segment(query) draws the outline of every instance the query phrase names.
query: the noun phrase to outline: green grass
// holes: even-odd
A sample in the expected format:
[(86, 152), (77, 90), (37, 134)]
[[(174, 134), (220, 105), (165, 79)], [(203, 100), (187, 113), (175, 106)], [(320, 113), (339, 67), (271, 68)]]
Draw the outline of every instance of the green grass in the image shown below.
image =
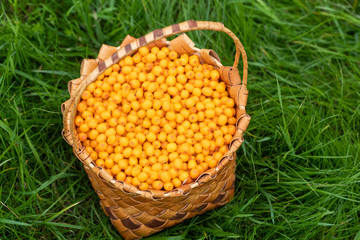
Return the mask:
[[(0, 239), (119, 239), (119, 235), (101, 209), (98, 200), (81, 165), (61, 136), (62, 122), (60, 104), (69, 98), (66, 82), (79, 76), (80, 63), (83, 58), (95, 58), (102, 43), (117, 46), (127, 34), (139, 37), (155, 29), (189, 19), (221, 21), (241, 39), (248, 53), (249, 65), (249, 96), (247, 110), (252, 117), (244, 142), (238, 153), (237, 177), (235, 198), (226, 206), (209, 212), (154, 235), (153, 239), (222, 239), (226, 238), (255, 239), (360, 239), (360, 99), (360, 9), (358, 1), (234, 1), (165, 1), (129, 1), (125, 4), (120, 1), (65, 1), (3, 1), (0, 6), (0, 227)], [(224, 34), (205, 31), (189, 33), (198, 47), (215, 49), (225, 65), (232, 64), (234, 53), (233, 41)]]

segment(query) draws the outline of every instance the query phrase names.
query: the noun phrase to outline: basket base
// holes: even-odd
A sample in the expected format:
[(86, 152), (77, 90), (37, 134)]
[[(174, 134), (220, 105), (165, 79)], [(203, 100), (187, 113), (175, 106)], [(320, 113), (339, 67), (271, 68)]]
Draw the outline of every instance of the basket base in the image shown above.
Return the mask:
[[(124, 239), (139, 239), (153, 234), (180, 223), (187, 219), (224, 205), (233, 198), (234, 192), (235, 175), (233, 170), (235, 167), (235, 160), (224, 169), (233, 172), (230, 174), (220, 174), (212, 181), (210, 181), (190, 191), (187, 195), (174, 198), (166, 198), (151, 200), (134, 194), (126, 193), (109, 185), (106, 181), (95, 175), (93, 171), (84, 165), (86, 171), (93, 187), (100, 199), (100, 205), (105, 213)], [(199, 191), (200, 187), (204, 192)]]

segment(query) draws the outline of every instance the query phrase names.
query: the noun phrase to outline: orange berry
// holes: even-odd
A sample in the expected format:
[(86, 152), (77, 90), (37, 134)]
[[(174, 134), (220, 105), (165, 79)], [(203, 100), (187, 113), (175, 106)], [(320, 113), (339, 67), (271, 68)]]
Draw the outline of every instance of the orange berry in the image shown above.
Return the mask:
[(75, 121), (75, 125), (79, 127), (80, 126), (84, 123), (84, 119), (80, 116), (76, 116)]
[(183, 172), (179, 174), (179, 178), (181, 181), (183, 183), (188, 180), (189, 176), (190, 175), (186, 172)]
[(102, 167), (104, 166), (104, 160), (102, 159), (97, 159), (99, 160), (95, 160), (97, 161), (95, 162), (97, 166)]
[(218, 125), (222, 126), (226, 125), (228, 119), (227, 116), (223, 115), (220, 115), (217, 120)]
[(195, 168), (193, 169), (191, 169), (190, 172), (190, 177), (194, 180), (198, 178), (200, 174), (199, 170)]
[(175, 188), (178, 187), (180, 187), (182, 183), (180, 179), (179, 178), (176, 178), (172, 179), (172, 184), (173, 184)]
[(210, 76), (212, 80), (218, 80), (220, 76), (218, 71), (217, 70), (213, 70), (210, 72)]
[(129, 165), (128, 160), (122, 159), (120, 159), (118, 164), (120, 169), (125, 170)]
[(189, 57), (189, 64), (194, 67), (198, 65), (199, 65), (199, 57), (197, 55), (193, 55)]
[(229, 98), (228, 98), (225, 103), (227, 107), (232, 108), (234, 107), (235, 103), (233, 99)]
[(177, 59), (178, 55), (177, 52), (173, 51), (170, 51), (168, 56), (169, 56), (170, 59), (173, 60)]
[(156, 53), (157, 59), (161, 60), (166, 58), (167, 54), (167, 52), (160, 50), (162, 51), (159, 51)]
[(213, 90), (212, 89), (208, 87), (204, 87), (202, 90), (202, 93), (206, 96), (208, 97), (212, 95), (213, 94)]
[(109, 169), (110, 169), (114, 166), (114, 162), (111, 158), (107, 158), (105, 161), (105, 167)]
[(81, 124), (81, 126), (79, 128), (80, 131), (83, 132), (88, 132), (89, 130), (89, 128), (87, 124), (85, 123)]
[(145, 56), (146, 60), (148, 63), (152, 63), (156, 61), (157, 58), (155, 53), (150, 53)]
[(167, 171), (163, 171), (162, 173), (161, 171), (160, 178), (163, 182), (171, 182), (171, 177), (169, 172)]
[(231, 117), (229, 118), (228, 119), (228, 124), (235, 125), (236, 123), (236, 118), (235, 117)]
[(177, 149), (177, 144), (175, 143), (169, 143), (166, 147), (167, 151), (170, 152), (175, 152)]
[(151, 145), (149, 146), (145, 149), (145, 152), (147, 156), (151, 156), (154, 155), (154, 151), (155, 151), (154, 147)]
[(137, 177), (134, 177), (132, 180), (131, 184), (135, 186), (139, 186), (140, 184), (140, 182)]
[(166, 182), (164, 185), (164, 189), (167, 191), (169, 191), (173, 190), (174, 186), (171, 182)]
[(157, 180), (159, 176), (158, 177), (158, 172), (156, 171), (151, 171), (149, 177), (149, 178), (153, 180)]
[(155, 76), (159, 76), (163, 74), (163, 68), (159, 66), (154, 66), (152, 70), (152, 71)]
[(139, 48), (138, 52), (143, 56), (147, 55), (149, 53), (149, 49), (146, 47), (143, 47)]
[(203, 74), (200, 72), (196, 72), (195, 75), (195, 79), (197, 79), (202, 80), (203, 78)]
[(148, 174), (144, 172), (140, 172), (137, 176), (137, 178), (138, 178), (140, 182), (145, 182), (148, 178)]
[(155, 190), (159, 190), (163, 188), (163, 182), (162, 182), (158, 180), (157, 180), (153, 182), (152, 186)]
[(87, 140), (87, 134), (83, 132), (82, 132), (78, 134), (80, 141), (84, 142), (85, 141)]
[(145, 182), (141, 182), (138, 187), (139, 187), (140, 190), (147, 190), (149, 188), (149, 184)]
[(124, 181), (126, 177), (126, 174), (124, 172), (120, 172), (116, 175), (116, 179), (119, 181)]

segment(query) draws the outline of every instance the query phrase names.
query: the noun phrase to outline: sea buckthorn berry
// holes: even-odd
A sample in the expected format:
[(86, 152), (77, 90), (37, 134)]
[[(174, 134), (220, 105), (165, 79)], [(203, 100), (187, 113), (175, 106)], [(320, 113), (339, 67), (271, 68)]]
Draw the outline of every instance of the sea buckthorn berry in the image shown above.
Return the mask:
[(105, 161), (105, 167), (109, 169), (110, 169), (114, 166), (114, 162), (111, 158), (107, 158)]
[(207, 97), (209, 97), (213, 94), (213, 90), (209, 87), (205, 87), (202, 89), (202, 93)]
[(124, 74), (121, 73), (116, 76), (117, 83), (123, 84), (123, 82), (124, 84), (126, 80)]
[(181, 57), (180, 59), (180, 63), (183, 67), (184, 66), (188, 64), (188, 58), (184, 57)]
[(116, 180), (120, 181), (124, 181), (126, 177), (126, 174), (123, 172), (119, 172), (116, 176)]
[(190, 98), (186, 100), (186, 106), (187, 108), (191, 108), (191, 107), (195, 106), (196, 102), (195, 101), (193, 98)]
[(167, 72), (168, 75), (174, 77), (177, 75), (177, 69), (178, 68), (173, 67), (169, 68), (169, 70)]
[(180, 181), (184, 184), (187, 180), (188, 182), (189, 174), (190, 173), (183, 171), (185, 172), (180, 173), (179, 176)]
[(213, 70), (210, 72), (210, 76), (212, 80), (218, 80), (220, 76), (218, 71), (217, 70)]
[(139, 187), (140, 190), (145, 190), (149, 189), (149, 184), (146, 182), (141, 182), (138, 187)]
[(195, 75), (195, 79), (202, 80), (203, 78), (203, 74), (200, 72), (196, 72)]
[(149, 53), (149, 49), (146, 47), (143, 47), (139, 48), (139, 53), (143, 56), (147, 55)]
[(159, 52), (161, 50), (157, 47), (152, 47), (151, 49), (151, 53), (155, 53), (155, 54)]
[(228, 118), (228, 123), (231, 125), (235, 125), (236, 123), (236, 118), (235, 117), (232, 117)]
[(167, 191), (169, 191), (173, 190), (174, 186), (171, 182), (166, 182), (164, 185), (164, 189)]
[(198, 121), (198, 115), (196, 114), (190, 114), (188, 118), (190, 122), (192, 122), (193, 123)]
[(190, 177), (194, 180), (198, 178), (200, 174), (199, 170), (195, 168), (193, 169), (191, 169), (190, 172)]
[(76, 116), (75, 121), (75, 125), (79, 127), (80, 126), (84, 123), (84, 119), (80, 116)]
[(193, 55), (189, 57), (189, 64), (194, 67), (198, 65), (199, 65), (199, 57), (197, 55)]
[(228, 134), (224, 136), (224, 141), (226, 144), (230, 144), (231, 140), (232, 140), (232, 136), (229, 134)]
[(132, 184), (132, 179), (134, 178), (130, 177), (126, 177), (125, 180), (126, 183), (128, 184)]
[(96, 165), (101, 167), (104, 166), (104, 160), (103, 159), (99, 159), (97, 160), (96, 161)]
[(147, 89), (150, 93), (151, 93), (155, 92), (158, 88), (158, 84), (156, 83), (151, 82), (150, 84), (149, 82), (149, 85)]
[(83, 132), (82, 132), (78, 134), (80, 141), (84, 142), (85, 141), (87, 140), (87, 134)]
[(111, 74), (112, 70), (112, 68), (109, 68), (105, 70), (104, 74), (105, 76), (109, 76)]
[(100, 151), (102, 152), (99, 152), (98, 156), (100, 157), (98, 158), (105, 160), (107, 157), (108, 159), (109, 153), (105, 151)]
[(170, 51), (168, 55), (171, 60), (175, 60), (178, 56), (177, 52), (173, 51)]
[(129, 66), (123, 66), (121, 70), (121, 74), (122, 73), (126, 75), (130, 74), (132, 71), (132, 67), (128, 65)]
[(92, 97), (92, 95), (90, 91), (86, 90), (85, 90), (82, 95), (81, 97), (83, 100), (87, 100)]
[(205, 110), (205, 116), (209, 119), (210, 119), (216, 116), (215, 110), (213, 109), (209, 109)]
[(175, 168), (180, 170), (181, 168), (182, 170), (183, 163), (182, 159), (178, 158), (177, 157), (174, 161), (174, 166)]
[(164, 171), (160, 173), (160, 179), (163, 180), (161, 181), (165, 183), (167, 182), (171, 182), (171, 176), (169, 172), (168, 171)]
[(233, 99), (229, 98), (228, 98), (225, 103), (227, 107), (231, 107), (230, 108), (234, 107), (235, 104)]
[(84, 112), (87, 108), (87, 104), (83, 101), (79, 103), (77, 107), (77, 110), (80, 112)]
[(226, 125), (228, 119), (226, 115), (220, 115), (217, 120), (218, 125), (222, 126)]
[(161, 60), (166, 58), (167, 54), (167, 52), (160, 50), (162, 51), (159, 51), (156, 53), (157, 59)]
[(180, 179), (179, 178), (176, 178), (172, 179), (172, 182), (175, 188), (180, 187), (182, 183)]
[(137, 64), (137, 63), (141, 62), (141, 60), (142, 56), (138, 53), (134, 55), (133, 58), (133, 62)]
[(126, 66), (132, 66), (133, 64), (133, 58), (129, 56), (127, 56), (126, 58), (125, 56), (124, 63)]
[(163, 68), (162, 68), (159, 66), (154, 66), (152, 70), (152, 72), (155, 76), (159, 76), (163, 74)]
[(140, 182), (137, 177), (134, 177), (132, 180), (131, 184), (138, 187), (140, 184)]
[(186, 75), (187, 79), (193, 79), (195, 77), (195, 73), (192, 71), (186, 71)]
[(169, 152), (175, 152), (177, 149), (177, 144), (175, 143), (170, 143), (166, 146), (166, 150)]
[(79, 130), (84, 133), (89, 131), (89, 128), (87, 124), (85, 123), (84, 123), (80, 125)]
[(155, 62), (157, 58), (155, 53), (150, 53), (145, 56), (146, 57), (146, 61), (149, 63), (151, 63)]
[(163, 182), (162, 182), (158, 180), (154, 181), (152, 185), (153, 189), (158, 190), (162, 189), (163, 187)]
[(228, 128), (229, 134), (233, 136), (234, 135), (236, 131), (236, 127), (234, 125), (230, 125)]
[(148, 157), (149, 155), (149, 157), (154, 155), (154, 151), (155, 151), (154, 147), (151, 145), (149, 146), (145, 149), (145, 152)]

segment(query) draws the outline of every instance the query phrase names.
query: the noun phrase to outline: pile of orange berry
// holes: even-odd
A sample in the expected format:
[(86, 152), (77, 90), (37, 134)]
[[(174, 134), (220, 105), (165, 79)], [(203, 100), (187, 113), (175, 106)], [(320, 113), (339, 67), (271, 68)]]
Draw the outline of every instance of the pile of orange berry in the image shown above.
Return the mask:
[(107, 172), (120, 181), (124, 181), (137, 187), (141, 190), (153, 189), (169, 191), (184, 184), (194, 182), (204, 171), (215, 167), (226, 151), (234, 133), (236, 120), (235, 116), (234, 102), (228, 95), (225, 83), (219, 80), (219, 73), (212, 65), (201, 64), (198, 55), (179, 54), (164, 47), (160, 50), (157, 46), (150, 49), (142, 46), (134, 56), (129, 56), (109, 68), (92, 83), (87, 88), (83, 93), (81, 102), (77, 106), (78, 111), (75, 120), (79, 138), (97, 165), (105, 168)]

